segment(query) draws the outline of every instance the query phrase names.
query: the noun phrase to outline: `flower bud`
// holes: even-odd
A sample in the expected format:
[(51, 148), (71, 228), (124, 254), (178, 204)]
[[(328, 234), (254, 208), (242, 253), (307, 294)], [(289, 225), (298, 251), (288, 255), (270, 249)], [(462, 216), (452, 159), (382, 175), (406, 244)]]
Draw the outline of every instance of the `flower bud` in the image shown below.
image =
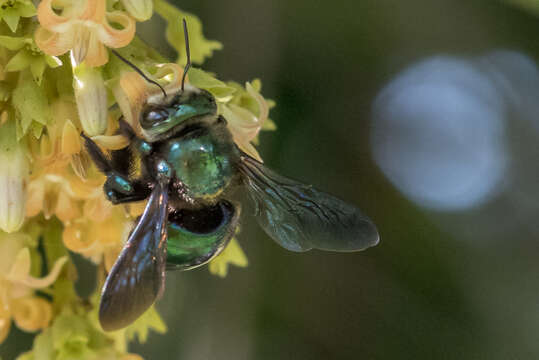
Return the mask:
[(25, 205), (27, 196), (26, 189), (27, 181), (29, 170), (25, 147), (16, 141), (15, 128), (15, 121), (9, 121), (0, 128), (0, 229), (6, 232), (13, 232), (19, 230), (24, 221), (25, 215)]
[(153, 0), (122, 0), (121, 2), (131, 16), (135, 18), (138, 21), (145, 21), (151, 18), (153, 10)]
[(101, 71), (97, 68), (88, 67), (83, 64), (73, 68), (74, 74), (74, 80), (73, 84), (76, 102), (80, 121), (84, 131), (87, 135), (92, 136), (100, 135), (104, 133), (108, 125), (107, 116), (107, 94)]

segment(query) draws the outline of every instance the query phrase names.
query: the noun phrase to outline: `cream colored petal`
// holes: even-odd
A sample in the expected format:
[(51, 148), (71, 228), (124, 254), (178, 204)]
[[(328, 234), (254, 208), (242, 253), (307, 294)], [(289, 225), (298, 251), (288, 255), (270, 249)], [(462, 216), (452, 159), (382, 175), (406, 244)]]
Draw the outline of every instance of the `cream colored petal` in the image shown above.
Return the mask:
[(255, 90), (251, 84), (251, 83), (247, 82), (246, 85), (246, 89), (249, 94), (256, 100), (259, 106), (259, 109), (258, 122), (261, 128), (265, 122), (268, 118), (269, 114), (269, 106), (268, 104), (262, 95)]
[(87, 66), (94, 67), (102, 66), (108, 62), (109, 58), (108, 52), (105, 46), (101, 42), (98, 38), (95, 32), (93, 32), (90, 39), (88, 43), (88, 47), (86, 56), (84, 61)]
[(256, 135), (260, 129), (257, 118), (253, 114), (248, 111), (233, 104), (229, 104), (222, 107), (223, 116), (227, 119), (228, 127), (233, 137), (234, 141), (240, 148), (242, 150), (252, 157), (261, 162), (263, 161), (257, 151), (250, 142)]
[(26, 216), (31, 217), (35, 216), (41, 212), (43, 208), (43, 205), (45, 193), (45, 185), (44, 181), (40, 180), (34, 180), (29, 183), (28, 188), (28, 199), (26, 203)]
[(31, 288), (38, 289), (47, 287), (51, 285), (56, 280), (62, 269), (63, 265), (67, 262), (68, 258), (66, 255), (62, 257), (57, 259), (48, 275), (42, 278), (37, 278), (29, 276), (23, 283), (27, 286)]
[(125, 136), (121, 135), (99, 135), (94, 137), (93, 135), (92, 140), (105, 149), (110, 150), (117, 150), (125, 148), (129, 144), (129, 140)]
[(13, 282), (19, 283), (24, 281), (28, 277), (30, 273), (31, 263), (30, 250), (26, 247), (19, 251), (11, 268), (9, 272), (6, 276), (7, 279)]
[[(242, 136), (242, 140), (247, 141), (251, 141), (258, 133), (261, 127), (259, 120), (256, 116), (246, 109), (234, 104), (230, 104), (226, 106), (230, 109), (231, 113), (227, 113), (227, 120), (230, 128), (231, 127), (235, 129), (233, 130), (238, 132), (238, 134)], [(225, 112), (226, 107), (222, 110)]]
[(40, 26), (36, 31), (34, 36), (36, 45), (46, 54), (53, 56), (58, 56), (63, 54), (70, 50), (73, 46), (73, 36), (69, 33), (55, 33), (48, 30)]
[(70, 56), (72, 67), (75, 68), (83, 63), (86, 58), (90, 46), (90, 42), (92, 37), (92, 33), (89, 28), (81, 24), (78, 24), (71, 29), (73, 38)]
[(53, 0), (42, 0), (39, 4), (37, 10), (37, 15), (39, 23), (46, 29), (52, 30), (60, 26), (64, 26), (70, 22), (71, 18), (68, 16), (58, 15), (55, 11), (52, 6)]
[(105, 219), (105, 221), (95, 224), (88, 229), (87, 235), (90, 237), (96, 238), (100, 244), (106, 246), (110, 246), (119, 243), (121, 243), (126, 221), (125, 215), (121, 209), (116, 209), (112, 214), (112, 215)]
[(147, 82), (138, 74), (134, 72), (127, 72), (122, 74), (119, 81), (113, 87), (113, 92), (116, 100), (122, 112), (125, 121), (130, 124), (136, 133), (140, 135), (141, 131), (139, 121), (140, 112), (144, 105), (145, 105), (148, 94)]
[(81, 180), (86, 180), (87, 176), (87, 168), (89, 164), (89, 161), (84, 161), (86, 158), (83, 157), (81, 153), (71, 155), (71, 159), (70, 164), (73, 171)]
[(87, 231), (85, 224), (75, 223), (64, 227), (63, 233), (62, 237), (64, 245), (70, 250), (75, 252), (79, 252), (89, 249), (97, 240), (84, 235)]
[(8, 306), (6, 302), (5, 304), (0, 297), (0, 344), (4, 341), (9, 333), (9, 332), (11, 325), (11, 314)]
[(50, 184), (46, 184), (44, 200), (43, 201), (43, 213), (46, 219), (50, 219), (54, 214), (56, 207), (60, 185), (56, 184), (52, 184), (48, 183)]
[[(180, 90), (183, 73), (183, 68), (177, 64), (173, 63), (166, 63), (158, 66), (157, 70), (153, 76), (157, 79), (162, 80), (166, 82), (164, 86), (167, 93), (172, 93), (176, 92)], [(154, 89), (156, 88), (152, 84), (153, 92), (161, 94), (161, 91), (158, 89)], [(187, 84), (189, 78), (187, 74), (186, 79)]]
[(63, 266), (68, 259), (67, 256), (62, 257), (57, 260), (49, 274), (41, 278), (36, 278), (30, 275), (30, 254), (28, 248), (24, 248), (19, 253), (16, 258), (15, 262), (6, 278), (11, 281), (34, 289), (39, 289), (48, 287), (56, 280)]
[(88, 20), (94, 22), (98, 24), (102, 23), (105, 17), (106, 4), (106, 0), (85, 0), (85, 7), (84, 12), (77, 17), (82, 20)]
[(85, 200), (93, 198), (97, 196), (102, 196), (102, 188), (105, 178), (105, 177), (101, 175), (97, 178), (88, 178), (83, 181), (78, 177), (74, 176), (66, 175), (65, 178), (67, 181), (67, 190), (71, 197), (77, 199), (81, 200)]
[(20, 329), (31, 332), (44, 328), (48, 326), (52, 317), (52, 308), (49, 302), (42, 298), (33, 296), (35, 297), (28, 297), (14, 300), (12, 306), (12, 312), (15, 323)]
[(80, 217), (81, 213), (79, 207), (73, 199), (71, 199), (65, 191), (59, 191), (57, 200), (56, 205), (55, 214), (58, 218), (58, 219), (64, 223), (66, 223), (73, 219)]
[(69, 119), (68, 119), (63, 126), (61, 144), (61, 152), (67, 155), (72, 155), (81, 152), (81, 140), (80, 133)]
[[(98, 29), (98, 32), (100, 41), (109, 47), (118, 48), (128, 45), (134, 37), (136, 28), (135, 20), (125, 13), (121, 11), (114, 11), (106, 14), (106, 19)], [(111, 26), (112, 23), (119, 25), (120, 29), (116, 27)]]
[(111, 214), (112, 206), (110, 202), (106, 200), (104, 196), (99, 196), (92, 199), (88, 200), (84, 203), (83, 210), (84, 217), (92, 221), (99, 222), (105, 221)]
[[(158, 80), (161, 83), (167, 94), (174, 94), (179, 92), (181, 88), (181, 84), (183, 73), (183, 68), (176, 64), (172, 63), (160, 64), (157, 70), (151, 77)], [(147, 89), (147, 97), (146, 102), (149, 104), (161, 104), (163, 101), (164, 95), (160, 88), (146, 81), (145, 82)], [(188, 83), (188, 77), (187, 75), (185, 88), (189, 90), (190, 86)]]
[(260, 162), (263, 163), (263, 161), (261, 157), (255, 147), (249, 142), (236, 142), (239, 148), (247, 154), (255, 159)]

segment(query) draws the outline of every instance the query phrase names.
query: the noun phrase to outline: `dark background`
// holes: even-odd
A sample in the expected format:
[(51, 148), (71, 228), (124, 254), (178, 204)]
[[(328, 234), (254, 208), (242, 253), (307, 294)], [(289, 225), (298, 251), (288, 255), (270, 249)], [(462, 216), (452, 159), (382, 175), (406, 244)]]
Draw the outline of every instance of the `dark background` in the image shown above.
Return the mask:
[[(305, 181), (357, 204), (377, 223), (381, 237), (380, 245), (363, 253), (339, 254), (314, 251), (301, 254), (287, 252), (269, 239), (247, 215), (240, 241), (251, 263), (247, 269), (233, 268), (224, 280), (210, 276), (205, 269), (167, 275), (168, 290), (160, 306), (171, 330), (164, 336), (152, 336), (146, 345), (132, 347), (147, 358), (210, 359), (534, 359), (539, 357), (539, 275), (537, 218), (539, 206), (537, 194), (539, 158), (535, 153), (537, 134), (518, 120), (523, 107), (516, 106), (503, 112), (506, 165), (504, 176), (493, 186), (495, 194), (478, 205), (447, 210), (430, 208), (410, 200), (395, 188), (373, 160), (373, 104), (380, 91), (407, 67), (432, 56), (453, 56), (471, 60), (497, 50), (512, 50), (534, 63), (538, 53), (539, 18), (499, 2), (461, 1), (302, 1), (185, 1), (177, 5), (202, 17), (207, 37), (221, 41), (225, 48), (204, 64), (204, 69), (217, 73), (220, 78), (242, 82), (261, 77), (264, 95), (278, 102), (271, 114), (279, 131), (262, 135), (260, 151), (267, 164), (283, 174)], [(523, 94), (539, 100), (538, 83), (527, 86)], [(537, 123), (539, 112), (531, 111), (529, 118)], [(511, 71), (504, 72), (507, 78), (516, 77)], [(516, 199), (510, 197), (517, 191), (522, 191)]]
[[(536, 218), (539, 213), (539, 155), (537, 149), (539, 114), (534, 107), (539, 98), (539, 81), (535, 82), (535, 61), (539, 55), (539, 17), (496, 1), (420, 1), (358, 0), (338, 1), (288, 0), (216, 1), (183, 0), (176, 5), (201, 17), (207, 38), (220, 40), (225, 46), (203, 65), (203, 69), (217, 73), (220, 79), (242, 82), (261, 78), (264, 95), (278, 102), (270, 114), (279, 130), (261, 135), (260, 152), (267, 165), (288, 176), (302, 180), (357, 204), (378, 226), (382, 243), (363, 253), (339, 254), (314, 251), (300, 254), (288, 252), (269, 239), (247, 213), (239, 240), (250, 262), (248, 269), (232, 268), (224, 280), (209, 274), (206, 267), (188, 272), (167, 274), (167, 291), (158, 306), (170, 329), (166, 335), (151, 334), (148, 343), (130, 347), (148, 359), (217, 360), (272, 359), (535, 359), (539, 357), (539, 229)], [(502, 150), (493, 161), (504, 164), (494, 180), (488, 171), (481, 173), (482, 184), (489, 184), (488, 196), (456, 206), (446, 206), (451, 199), (442, 197), (435, 205), (405, 192), (410, 185), (392, 179), (372, 154), (384, 147), (389, 153), (398, 142), (400, 149), (421, 149), (439, 156), (416, 173), (418, 179), (432, 179), (429, 169), (444, 168), (444, 158), (460, 166), (471, 158), (470, 175), (482, 166), (472, 162), (482, 153), (483, 133), (458, 132), (451, 138), (464, 155), (444, 146), (444, 129), (452, 120), (445, 100), (434, 104), (429, 100), (407, 108), (406, 121), (414, 120), (414, 109), (428, 105), (431, 112), (416, 114), (432, 122), (444, 119), (427, 143), (422, 143), (421, 127), (410, 130), (390, 126), (401, 119), (399, 111), (391, 112), (391, 101), (377, 100), (381, 91), (406, 69), (434, 56), (455, 61), (487, 77), (492, 88), (500, 93), (500, 82), (513, 90), (488, 100), (482, 110), (494, 110), (501, 121)], [(433, 66), (436, 77), (461, 84), (469, 98), (483, 98), (471, 76), (460, 82)], [(442, 192), (470, 174), (462, 171), (453, 179), (416, 186), (416, 192), (426, 189)], [(400, 169), (415, 169), (418, 153), (402, 151), (393, 153)], [(500, 59), (493, 50), (512, 50), (504, 66), (490, 66)], [(164, 29), (152, 24), (144, 37), (158, 38)], [(458, 195), (471, 200), (475, 194), (465, 191)], [(464, 104), (454, 103), (453, 109), (465, 109)]]

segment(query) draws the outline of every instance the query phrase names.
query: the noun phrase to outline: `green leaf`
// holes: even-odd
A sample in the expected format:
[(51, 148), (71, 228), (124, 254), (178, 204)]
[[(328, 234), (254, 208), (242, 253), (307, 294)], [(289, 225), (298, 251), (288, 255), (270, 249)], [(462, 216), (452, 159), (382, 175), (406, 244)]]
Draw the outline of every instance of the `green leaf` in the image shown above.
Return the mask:
[(57, 317), (52, 327), (53, 346), (57, 353), (56, 360), (88, 359), (95, 357), (95, 352), (90, 346), (91, 339), (93, 330), (87, 320), (80, 316), (71, 314), (63, 314)]
[(17, 8), (18, 14), (22, 17), (32, 17), (36, 15), (37, 13), (36, 9), (32, 2), (27, 0), (18, 0), (17, 3), (18, 4)]
[[(70, 256), (62, 241), (62, 235), (63, 227), (59, 220), (55, 218), (47, 221), (47, 226), (43, 234), (43, 245), (45, 250), (47, 263), (50, 270), (54, 263), (60, 258), (64, 256)], [(68, 263), (61, 272), (53, 286), (53, 308), (57, 311), (63, 309), (65, 305), (70, 303), (77, 298), (73, 282), (74, 279), (70, 278), (70, 275), (76, 271), (72, 263)]]
[(38, 139), (40, 138), (44, 128), (44, 125), (34, 121), (31, 125), (31, 129), (32, 133), (36, 139)]
[(186, 63), (185, 42), (182, 20), (185, 18), (188, 27), (191, 57), (193, 63), (202, 64), (206, 57), (211, 57), (213, 51), (222, 49), (222, 45), (220, 42), (206, 39), (203, 34), (202, 29), (202, 25), (199, 18), (189, 13), (180, 10), (164, 0), (154, 0), (155, 11), (167, 21), (166, 34), (167, 42), (178, 52), (179, 56), (176, 62), (182, 65)]
[(45, 125), (51, 120), (50, 107), (49, 102), (45, 93), (44, 89), (33, 81), (30, 71), (23, 71), (20, 74), (18, 83), (12, 94), (12, 104), (16, 111), (16, 115), (21, 131), (18, 135), (19, 139), (26, 134), (32, 122), (35, 121), (41, 124)]
[(0, 36), (0, 46), (4, 47), (10, 50), (15, 51), (21, 49), (26, 43), (25, 38), (20, 37)]
[(17, 148), (16, 129), (16, 124), (13, 120), (11, 116), (8, 117), (9, 120), (4, 124), (2, 124), (0, 134), (0, 151), (4, 152), (9, 151), (13, 151), (16, 146)]
[(236, 90), (234, 87), (229, 86), (225, 83), (217, 79), (208, 73), (196, 68), (191, 68), (189, 71), (189, 82), (196, 87), (207, 90), (215, 96), (217, 100), (226, 101), (226, 98), (232, 95)]
[(30, 67), (31, 72), (33, 76), (34, 81), (40, 86), (41, 82), (46, 65), (45, 59), (42, 57), (36, 57), (31, 60)]
[(70, 55), (64, 55), (62, 60), (63, 65), (55, 68), (49, 69), (46, 74), (49, 81), (45, 82), (52, 83), (55, 92), (60, 96), (64, 95), (71, 96), (73, 95), (73, 84), (72, 86), (73, 78), (71, 64), (67, 57)]
[(62, 62), (58, 57), (54, 56), (44, 55), (44, 58), (46, 63), (49, 67), (54, 68), (58, 67), (62, 65)]
[(37, 336), (34, 341), (33, 352), (33, 360), (54, 360), (53, 338), (51, 329), (47, 329)]
[(20, 16), (15, 10), (9, 11), (6, 10), (2, 16), (2, 17), (12, 32), (16, 32), (18, 25), (20, 17)]
[(7, 64), (5, 69), (9, 72), (20, 71), (28, 67), (32, 61), (34, 57), (26, 50), (22, 49), (12, 58), (10, 60)]

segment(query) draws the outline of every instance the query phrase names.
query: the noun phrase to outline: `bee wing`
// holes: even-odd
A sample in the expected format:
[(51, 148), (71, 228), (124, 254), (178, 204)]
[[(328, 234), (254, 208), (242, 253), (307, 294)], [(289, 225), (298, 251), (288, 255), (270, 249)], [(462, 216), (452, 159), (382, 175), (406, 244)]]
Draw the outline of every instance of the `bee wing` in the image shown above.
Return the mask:
[(311, 186), (300, 183), (277, 174), (254, 159), (243, 154), (240, 169), (247, 184), (248, 191), (256, 206), (256, 218), (265, 232), (279, 244), (289, 250), (300, 252), (316, 249), (345, 252), (362, 250), (375, 245), (379, 242), (379, 236), (375, 225), (369, 218), (362, 214), (358, 208), (333, 196), (317, 190)]
[(151, 194), (150, 198), (142, 215), (119, 256), (107, 277), (103, 288), (99, 312), (99, 320), (104, 330), (110, 331), (122, 328), (133, 322), (149, 308), (162, 293), (164, 289), (166, 256), (167, 222), (168, 214), (167, 210), (168, 198), (167, 190), (161, 185), (156, 185)]

